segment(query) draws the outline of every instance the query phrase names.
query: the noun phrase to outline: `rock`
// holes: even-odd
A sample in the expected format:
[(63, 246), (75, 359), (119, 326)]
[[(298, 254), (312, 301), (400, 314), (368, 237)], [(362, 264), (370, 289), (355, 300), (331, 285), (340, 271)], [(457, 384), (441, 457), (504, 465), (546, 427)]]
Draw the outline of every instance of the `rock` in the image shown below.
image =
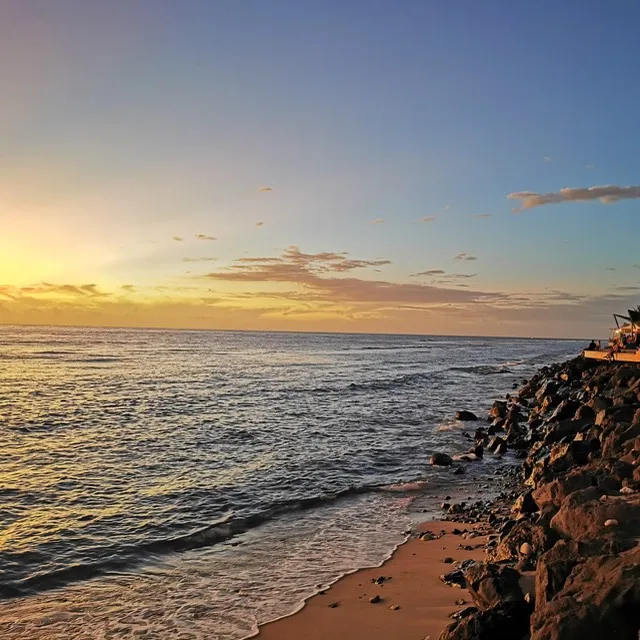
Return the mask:
[(452, 614), (450, 617), (457, 620), (464, 618), (477, 612), (478, 608), (473, 606), (469, 606)]
[(594, 396), (586, 405), (591, 408), (596, 415), (601, 411), (612, 405), (611, 399), (606, 397), (600, 396)]
[(465, 473), (465, 472), (464, 468), (460, 466), (461, 467), (456, 467), (453, 472), (454, 475), (460, 475)]
[(557, 406), (550, 419), (560, 421), (572, 418), (580, 406), (578, 402), (572, 399), (568, 398), (560, 402), (561, 403)]
[(634, 417), (636, 411), (636, 407), (624, 405), (626, 406), (613, 407), (608, 407), (598, 412), (595, 419), (595, 425), (604, 427), (623, 422), (624, 423), (631, 423)]
[(615, 527), (619, 526), (619, 524), (618, 520), (614, 519), (609, 519), (604, 522), (604, 526), (607, 527)]
[(374, 604), (382, 602), (383, 599), (377, 594), (373, 596), (369, 599), (369, 602), (373, 604)]
[(576, 469), (547, 483), (542, 485), (533, 491), (532, 497), (539, 509), (543, 510), (551, 506), (559, 508), (562, 502), (566, 496), (575, 491), (587, 488), (594, 485), (596, 481), (593, 472), (588, 469)]
[(566, 580), (575, 566), (582, 560), (578, 552), (576, 543), (569, 543), (561, 540), (556, 543), (553, 548), (540, 556), (537, 564), (535, 578), (535, 596), (536, 606), (540, 607), (550, 601), (564, 586)]
[(489, 442), (488, 448), (495, 453), (503, 444), (506, 448), (506, 441), (499, 436), (493, 436)]
[(541, 386), (535, 395), (536, 399), (540, 404), (544, 400), (545, 396), (556, 393), (558, 386), (556, 382), (552, 380), (546, 380)]
[(528, 490), (519, 496), (512, 508), (512, 514), (530, 514), (539, 511), (539, 507), (534, 499), (532, 490)]
[(441, 634), (439, 640), (517, 640), (526, 634), (528, 630), (531, 611), (531, 606), (523, 600), (505, 602), (491, 609), (474, 613), (450, 624)]
[(330, 604), (327, 606), (330, 608), (336, 608), (340, 606), (340, 602), (334, 602)]
[(437, 452), (431, 455), (430, 462), (431, 465), (442, 466), (448, 466), (453, 463), (453, 459), (448, 455), (440, 452)]
[(478, 417), (473, 413), (469, 411), (465, 410), (458, 410), (455, 415), (456, 419), (460, 421), (477, 421)]
[(440, 580), (446, 584), (450, 586), (461, 588), (466, 588), (466, 581), (465, 576), (462, 570), (456, 570), (440, 576)]
[(554, 544), (558, 537), (556, 533), (546, 527), (542, 524), (531, 522), (527, 520), (520, 520), (513, 525), (506, 535), (502, 537), (495, 549), (490, 552), (489, 558), (492, 562), (496, 562), (519, 559), (520, 549), (524, 543), (529, 543), (532, 552), (530, 555), (537, 556), (547, 550)]
[(623, 424), (618, 424), (610, 431), (603, 432), (602, 437), (602, 457), (609, 458), (617, 457), (623, 453), (623, 447), (625, 443), (640, 436), (640, 422), (631, 426)]
[(525, 597), (519, 584), (520, 574), (510, 567), (487, 563), (479, 563), (467, 570), (465, 577), (468, 589), (475, 604), (479, 609), (484, 610), (491, 608), (505, 601), (514, 600), (521, 600)]
[(630, 551), (616, 556), (590, 558), (574, 567), (561, 590), (549, 601), (537, 605), (531, 621), (531, 640), (599, 640), (609, 638), (624, 640), (637, 640), (640, 624), (640, 546)]
[[(640, 494), (622, 495), (609, 495), (600, 488), (592, 487), (571, 493), (563, 502), (558, 512), (551, 520), (551, 527), (564, 538), (571, 538), (577, 540), (588, 540), (612, 536), (619, 542), (629, 541), (640, 535)], [(615, 527), (605, 527), (606, 520), (615, 520), (622, 524)]]
[(532, 555), (533, 553), (533, 549), (529, 543), (525, 542), (520, 546), (519, 551), (523, 556), (528, 557)]
[(505, 419), (507, 415), (508, 410), (506, 402), (502, 401), (495, 401), (492, 406), (489, 412), (489, 417), (493, 419)]
[(390, 609), (395, 611), (400, 610), (401, 607), (397, 604), (395, 605), (390, 606)]
[(573, 417), (574, 420), (578, 421), (582, 421), (591, 420), (595, 418), (595, 412), (593, 408), (587, 404), (583, 404), (578, 407)]

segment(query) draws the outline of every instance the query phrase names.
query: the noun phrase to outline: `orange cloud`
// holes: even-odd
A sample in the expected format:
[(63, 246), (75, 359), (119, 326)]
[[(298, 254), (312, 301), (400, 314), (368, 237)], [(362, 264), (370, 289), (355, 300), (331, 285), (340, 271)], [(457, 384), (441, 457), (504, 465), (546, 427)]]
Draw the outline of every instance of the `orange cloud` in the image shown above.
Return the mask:
[(199, 240), (213, 241), (217, 240), (217, 238), (213, 236), (208, 235), (201, 233), (197, 233), (199, 234), (195, 234), (195, 238)]
[(178, 236), (173, 236), (173, 238), (172, 239), (177, 242), (182, 242), (185, 240), (182, 237)]
[(599, 200), (605, 204), (610, 204), (622, 199), (631, 199), (640, 198), (640, 186), (628, 186), (624, 187), (613, 185), (597, 186), (586, 188), (565, 188), (557, 192), (543, 194), (529, 191), (515, 192), (507, 195), (507, 199), (520, 200), (522, 205), (513, 211), (519, 212), (543, 205), (565, 202), (572, 202)]

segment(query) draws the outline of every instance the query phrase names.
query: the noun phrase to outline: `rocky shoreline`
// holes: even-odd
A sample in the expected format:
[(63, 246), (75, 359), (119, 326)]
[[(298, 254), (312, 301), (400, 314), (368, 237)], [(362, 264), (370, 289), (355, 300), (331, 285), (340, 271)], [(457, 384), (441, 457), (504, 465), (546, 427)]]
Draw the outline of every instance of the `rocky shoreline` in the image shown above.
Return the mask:
[[(442, 504), (446, 519), (460, 523), (461, 548), (474, 549), (473, 538), (488, 533), (485, 562), (455, 566), (440, 579), (453, 586), (467, 586), (474, 603), (457, 612), (453, 622), (440, 634), (440, 640), (599, 640), (610, 636), (620, 640), (638, 640), (640, 634), (640, 367), (634, 364), (599, 362), (578, 358), (545, 368), (504, 399), (495, 402), (488, 415), (488, 425), (464, 434), (471, 442), (469, 453), (452, 458), (440, 452), (432, 457), (432, 464), (451, 465), (458, 474), (483, 455), (512, 455), (523, 462), (504, 471), (505, 491), (493, 502)], [(465, 410), (457, 417), (472, 421), (478, 418)], [(480, 526), (472, 530), (463, 527), (470, 522)]]

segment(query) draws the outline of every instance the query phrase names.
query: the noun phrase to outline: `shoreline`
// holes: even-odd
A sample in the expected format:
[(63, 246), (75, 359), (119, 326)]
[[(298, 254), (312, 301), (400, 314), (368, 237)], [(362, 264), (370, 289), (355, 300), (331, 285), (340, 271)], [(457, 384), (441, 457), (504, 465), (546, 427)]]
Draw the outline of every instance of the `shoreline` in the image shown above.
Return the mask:
[[(450, 621), (449, 613), (463, 609), (471, 599), (465, 589), (452, 589), (439, 580), (439, 576), (455, 568), (454, 564), (442, 562), (445, 557), (457, 562), (465, 560), (480, 560), (484, 555), (485, 536), (478, 534), (473, 543), (479, 547), (472, 551), (456, 549), (466, 539), (451, 532), (460, 528), (457, 523), (441, 520), (433, 520), (421, 524), (392, 553), (382, 564), (376, 567), (362, 568), (340, 577), (328, 588), (309, 597), (297, 611), (259, 626), (257, 634), (251, 637), (267, 640), (326, 640), (342, 635), (354, 640), (379, 637), (409, 640), (438, 632)], [(430, 590), (431, 598), (426, 604), (422, 603), (420, 593), (425, 588)], [(435, 537), (420, 539), (423, 533), (432, 533)], [(465, 600), (464, 604), (456, 605), (456, 601)], [(377, 596), (382, 600), (371, 602)]]
[[(442, 519), (421, 524), (415, 531), (442, 529), (447, 534), (425, 543), (415, 532), (379, 568), (363, 569), (339, 578), (328, 590), (312, 596), (293, 614), (259, 626), (256, 637), (268, 640), (326, 640), (340, 636), (361, 640), (473, 640), (566, 640), (600, 638), (610, 635), (625, 640), (637, 640), (640, 629), (640, 381), (640, 366), (626, 363), (603, 363), (577, 358), (545, 367), (492, 406), (485, 426), (472, 415), (474, 434), (463, 433), (471, 447), (468, 454), (451, 457), (438, 451), (431, 464), (470, 469), (485, 449), (500, 457), (511, 450), (515, 466), (499, 475), (502, 491), (496, 500), (442, 504)], [(476, 548), (460, 544), (452, 529), (480, 528), (483, 542)], [(470, 561), (453, 574), (466, 593), (445, 584), (443, 553), (448, 561)], [(452, 621), (456, 599), (465, 601), (463, 615)], [(368, 601), (377, 594), (383, 601)]]

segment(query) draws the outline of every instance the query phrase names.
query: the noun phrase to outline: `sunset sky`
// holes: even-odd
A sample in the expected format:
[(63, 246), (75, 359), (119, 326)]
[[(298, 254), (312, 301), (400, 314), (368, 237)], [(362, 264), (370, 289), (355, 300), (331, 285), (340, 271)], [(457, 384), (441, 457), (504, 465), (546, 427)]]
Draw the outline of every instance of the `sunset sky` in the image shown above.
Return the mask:
[(613, 314), (640, 302), (640, 185), (638, 80), (640, 3), (629, 0), (483, 0), (0, 0), (0, 323), (16, 323), (234, 329), (605, 337)]

